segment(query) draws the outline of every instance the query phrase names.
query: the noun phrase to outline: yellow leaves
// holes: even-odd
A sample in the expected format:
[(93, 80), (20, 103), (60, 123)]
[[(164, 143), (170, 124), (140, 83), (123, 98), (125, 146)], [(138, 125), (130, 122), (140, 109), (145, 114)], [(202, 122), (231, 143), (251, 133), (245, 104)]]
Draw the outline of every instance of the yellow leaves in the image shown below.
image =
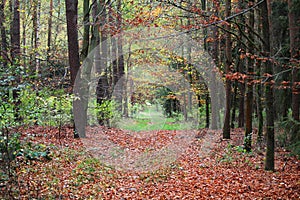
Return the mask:
[(152, 19), (152, 20), (160, 16), (161, 15), (163, 10), (161, 6), (157, 6), (156, 8), (150, 11), (145, 11), (140, 14), (140, 17), (146, 20), (146, 21), (150, 19)]
[(159, 6), (155, 8), (150, 14), (152, 17), (157, 17), (162, 13), (162, 9), (161, 6)]

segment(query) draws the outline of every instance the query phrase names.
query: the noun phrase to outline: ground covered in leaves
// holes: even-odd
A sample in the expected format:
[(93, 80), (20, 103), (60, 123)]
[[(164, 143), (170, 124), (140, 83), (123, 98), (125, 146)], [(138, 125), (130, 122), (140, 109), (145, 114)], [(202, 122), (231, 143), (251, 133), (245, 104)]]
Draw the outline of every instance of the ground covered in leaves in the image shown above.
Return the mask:
[[(276, 148), (276, 172), (269, 172), (264, 170), (264, 147), (254, 145), (252, 153), (245, 153), (242, 148), (243, 138), (243, 131), (239, 129), (232, 131), (232, 140), (223, 140), (219, 131), (201, 130), (189, 133), (189, 137), (185, 137), (184, 131), (159, 131), (145, 132), (141, 135), (116, 129), (110, 129), (103, 127), (90, 127), (86, 139), (73, 139), (72, 129), (67, 127), (60, 128), (33, 127), (19, 129), (24, 145), (29, 145), (31, 149), (42, 149), (38, 151), (46, 152), (46, 157), (33, 151), (27, 152), (26, 156), (18, 156), (14, 162), (10, 163), (10, 167), (14, 169), (9, 179), (2, 181), (0, 186), (1, 194), (1, 199), (132, 199), (300, 199), (300, 164), (297, 158), (289, 155), (284, 149)], [(138, 165), (134, 162), (134, 158), (141, 155), (158, 156), (156, 160), (151, 157), (150, 169), (145, 165)], [(174, 159), (164, 160), (169, 154), (162, 151), (166, 146), (177, 155), (170, 154)], [(123, 150), (120, 154), (119, 148), (116, 154), (112, 154), (111, 144), (115, 144)], [(101, 137), (106, 145), (99, 147), (99, 143), (95, 142), (95, 138)], [(109, 163), (104, 155), (110, 155), (109, 159), (118, 161)], [(128, 166), (122, 168), (127, 162)]]

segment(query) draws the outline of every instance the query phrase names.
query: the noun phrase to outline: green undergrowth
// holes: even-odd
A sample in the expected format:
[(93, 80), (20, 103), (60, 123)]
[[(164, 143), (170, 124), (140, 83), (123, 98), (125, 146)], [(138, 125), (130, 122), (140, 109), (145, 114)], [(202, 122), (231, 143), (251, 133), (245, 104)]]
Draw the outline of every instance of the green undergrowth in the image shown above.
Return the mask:
[(156, 106), (150, 106), (145, 109), (144, 110), (137, 113), (133, 117), (120, 119), (118, 123), (117, 122), (117, 127), (123, 129), (133, 131), (142, 131), (163, 130), (187, 130), (195, 128), (195, 122), (191, 120), (189, 121), (185, 121), (182, 115), (182, 114), (175, 115), (174, 117), (165, 117), (162, 112), (161, 108), (157, 108)]

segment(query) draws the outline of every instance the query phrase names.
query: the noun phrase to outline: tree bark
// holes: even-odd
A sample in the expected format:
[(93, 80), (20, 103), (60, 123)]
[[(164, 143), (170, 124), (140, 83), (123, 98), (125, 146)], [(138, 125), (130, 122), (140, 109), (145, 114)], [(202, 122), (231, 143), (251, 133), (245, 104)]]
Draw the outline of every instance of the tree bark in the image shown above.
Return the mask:
[[(231, 100), (231, 82), (230, 77), (229, 79), (228, 76), (226, 78), (226, 83), (225, 87), (226, 91), (226, 101), (225, 116), (223, 130), (223, 138), (226, 139), (230, 139), (230, 120)], [(226, 37), (225, 56), (225, 61), (226, 69), (225, 71), (226, 75), (230, 75), (232, 62), (231, 41), (231, 34), (228, 32), (226, 32)], [(227, 16), (228, 18), (231, 14), (231, 0), (226, 0), (225, 11), (226, 18)], [(230, 31), (231, 27), (231, 25), (228, 21), (226, 25), (226, 30)]]
[[(250, 55), (247, 59), (247, 74), (246, 91), (245, 112), (245, 120), (246, 124), (245, 129), (245, 138), (244, 143), (245, 149), (247, 152), (251, 151), (252, 135), (252, 122), (253, 102), (253, 81), (254, 65), (254, 61), (252, 57), (253, 54), (254, 56), (254, 44), (253, 46), (254, 36), (253, 32), (254, 28), (254, 10), (250, 10), (249, 12), (248, 25), (247, 31), (249, 40), (248, 43), (248, 47), (247, 51)], [(254, 1), (250, 0), (249, 3), (250, 8), (253, 4), (254, 6)]]
[[(274, 125), (273, 100), (274, 102), (273, 95), (273, 88), (272, 83), (273, 79), (272, 76), (269, 76), (267, 81), (265, 84), (266, 109), (266, 130), (267, 146), (265, 164), (265, 170), (269, 170), (274, 171), (274, 152), (275, 148), (274, 139)], [(263, 44), (263, 48), (262, 46), (263, 53), (262, 53), (266, 58), (269, 58), (271, 49), (270, 44), (270, 30), (269, 17), (268, 13), (270, 13), (270, 11), (268, 7), (267, 1), (264, 1), (261, 5), (262, 18), (262, 22)], [(265, 73), (268, 74), (272, 75), (273, 73), (273, 68), (272, 64), (269, 59), (267, 59), (264, 63)]]
[[(214, 25), (212, 32), (213, 38), (214, 40), (212, 48), (212, 57), (215, 63), (215, 67), (219, 65), (219, 32), (217, 27), (215, 26)], [(219, 109), (216, 105), (215, 103), (214, 107), (211, 102), (211, 116), (212, 114), (211, 121), (211, 128), (214, 129), (218, 129), (219, 127)], [(214, 88), (216, 85), (214, 78), (212, 78), (211, 82), (212, 86), (211, 96), (211, 100), (216, 100), (217, 102), (217, 92), (218, 88)], [(219, 2), (215, 2), (214, 4), (215, 14), (217, 17), (219, 14)], [(214, 68), (212, 71), (213, 75), (211, 76), (214, 77), (216, 77), (216, 73)]]
[[(243, 80), (242, 80), (238, 82), (239, 93), (239, 97), (238, 95), (239, 102), (239, 106), (238, 111), (239, 109), (238, 120), (238, 127), (240, 128), (244, 127), (245, 121), (244, 108), (245, 110), (245, 84)], [(244, 74), (245, 68), (245, 59), (241, 58), (241, 54), (242, 56), (245, 52), (245, 47), (242, 42), (244, 38), (243, 34), (245, 31), (245, 29), (243, 25), (239, 30), (239, 37), (237, 45), (239, 48), (240, 54), (236, 55), (238, 56), (237, 61), (237, 71), (242, 74)], [(244, 2), (245, 4), (244, 0), (239, 0), (238, 4), (238, 8), (241, 10), (245, 9)], [(241, 24), (245, 24), (245, 19), (244, 15), (241, 15), (238, 19), (239, 23)]]
[(14, 0), (13, 3), (13, 20), (11, 26), (11, 43), (12, 47), (11, 50), (11, 54), (12, 62), (15, 62), (20, 54), (20, 19), (19, 4), (19, 0)]
[(53, 0), (50, 0), (49, 3), (50, 10), (49, 12), (48, 27), (47, 43), (47, 61), (49, 62), (51, 50), (52, 29), (52, 25), (53, 9)]
[(289, 18), (289, 26), (290, 44), (291, 62), (293, 67), (292, 76), (292, 84), (293, 82), (292, 91), (292, 116), (294, 120), (299, 122), (299, 115), (300, 93), (300, 72), (299, 68), (300, 50), (300, 46), (299, 48), (300, 42), (300, 28), (299, 24), (300, 18), (299, 9), (298, 11), (296, 3), (297, 4), (296, 0), (288, 0), (288, 4), (289, 12), (288, 16)]
[(89, 45), (90, 27), (90, 21), (89, 19), (90, 15), (89, 8), (90, 0), (84, 0), (83, 3), (83, 11), (84, 15), (83, 22), (84, 27), (83, 40), (82, 48), (81, 53), (81, 61), (83, 61), (88, 55), (89, 49)]
[[(80, 63), (79, 54), (78, 39), (77, 24), (78, 0), (65, 0), (66, 8), (67, 29), (68, 45), (68, 53), (69, 61), (71, 76), (71, 85), (74, 87), (75, 82), (78, 71), (79, 73)], [(85, 137), (85, 128), (87, 121), (87, 119), (83, 117), (79, 117), (78, 114), (74, 116), (75, 128), (74, 132), (74, 136), (75, 138), (80, 137)], [(84, 99), (80, 99), (82, 96), (80, 88), (78, 89), (80, 90), (74, 91), (75, 95), (79, 98), (75, 98), (73, 104), (73, 113), (81, 113), (83, 114), (87, 112), (85, 110), (83, 104)]]
[(3, 60), (3, 63), (4, 67), (7, 66), (9, 60), (8, 55), (8, 48), (7, 40), (6, 29), (4, 23), (5, 25), (5, 15), (4, 11), (5, 5), (5, 0), (1, 0), (0, 5), (0, 24), (1, 40), (1, 44), (0, 55)]

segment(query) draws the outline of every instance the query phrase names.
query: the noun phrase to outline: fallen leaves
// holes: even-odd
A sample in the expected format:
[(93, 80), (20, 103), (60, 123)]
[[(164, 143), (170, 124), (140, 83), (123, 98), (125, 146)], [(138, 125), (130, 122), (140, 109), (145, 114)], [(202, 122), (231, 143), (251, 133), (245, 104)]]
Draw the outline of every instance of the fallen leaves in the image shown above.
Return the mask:
[[(276, 172), (268, 172), (263, 170), (263, 155), (256, 149), (250, 154), (240, 152), (237, 147), (243, 143), (243, 131), (238, 129), (233, 132), (231, 140), (221, 140), (221, 132), (205, 130), (196, 133), (192, 140), (178, 156), (176, 160), (155, 170), (141, 172), (134, 170), (118, 170), (111, 166), (106, 165), (86, 151), (86, 147), (95, 145), (95, 140), (89, 140), (90, 136), (82, 140), (72, 138), (72, 128), (64, 127), (59, 134), (58, 129), (35, 127), (21, 130), (23, 139), (48, 146), (52, 145), (51, 151), (52, 161), (30, 161), (20, 160), (19, 166), (17, 170), (18, 180), (14, 189), (18, 191), (21, 199), (43, 198), (48, 199), (298, 199), (300, 195), (300, 164), (296, 157), (289, 157), (286, 152), (279, 149), (276, 153)], [(172, 142), (177, 136), (181, 137), (183, 133), (179, 131), (164, 131), (150, 132), (137, 134), (116, 129), (110, 129), (102, 127), (89, 128), (90, 133), (100, 132), (106, 136), (108, 140), (123, 147), (139, 153), (161, 149)]]

